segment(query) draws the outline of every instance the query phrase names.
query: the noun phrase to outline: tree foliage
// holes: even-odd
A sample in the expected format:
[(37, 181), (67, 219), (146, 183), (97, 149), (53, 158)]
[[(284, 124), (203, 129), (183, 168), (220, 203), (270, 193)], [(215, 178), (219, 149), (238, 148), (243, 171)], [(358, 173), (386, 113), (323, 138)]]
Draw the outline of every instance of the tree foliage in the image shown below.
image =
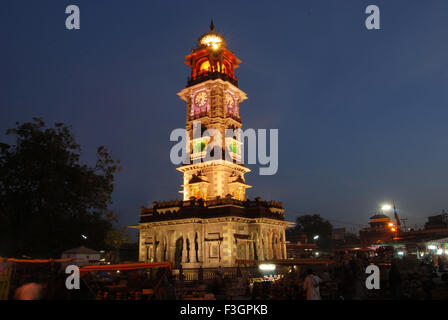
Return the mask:
[(331, 241), (333, 226), (329, 221), (325, 220), (318, 214), (311, 215), (306, 215), (300, 216), (296, 218), (296, 225), (294, 228), (287, 230), (287, 236), (292, 237), (299, 234), (305, 234), (309, 242), (313, 241), (314, 236), (318, 235), (319, 237), (316, 242), (320, 248), (324, 249), (328, 249), (331, 245)]
[(105, 245), (107, 250), (106, 259), (107, 261), (111, 261), (113, 263), (118, 263), (119, 261), (119, 251), (120, 249), (126, 241), (125, 229), (123, 229), (114, 228), (109, 230), (106, 234), (105, 241)]
[[(13, 146), (0, 142), (0, 255), (18, 256), (25, 255), (33, 257), (56, 257), (64, 250), (80, 245), (85, 245), (97, 249), (104, 245), (105, 234), (111, 229), (114, 216), (108, 209), (111, 199), (115, 174), (120, 170), (119, 161), (114, 161), (104, 146), (98, 147), (96, 164), (92, 167), (80, 162), (81, 147), (76, 143), (70, 127), (58, 122), (53, 128), (48, 128), (42, 119), (33, 118), (33, 122), (17, 123), (15, 128), (7, 130), (7, 135), (14, 135), (17, 141)], [(81, 235), (86, 235), (88, 239), (83, 239)]]

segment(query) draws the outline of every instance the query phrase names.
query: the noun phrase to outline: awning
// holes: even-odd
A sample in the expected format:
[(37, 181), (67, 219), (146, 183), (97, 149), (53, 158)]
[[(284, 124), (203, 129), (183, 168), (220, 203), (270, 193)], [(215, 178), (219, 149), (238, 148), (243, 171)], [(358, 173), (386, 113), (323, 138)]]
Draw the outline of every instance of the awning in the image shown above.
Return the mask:
[(5, 258), (1, 258), (0, 256), (0, 263), (1, 261), (5, 262), (22, 263), (50, 263), (54, 262), (55, 263), (59, 263), (73, 261), (74, 259), (75, 258), (56, 259), (25, 259)]
[(248, 260), (244, 260), (236, 259), (236, 264), (249, 265), (269, 264), (284, 265), (317, 265), (324, 264), (326, 265), (334, 263), (334, 260), (324, 259), (290, 259), (276, 260), (268, 261)]
[(126, 270), (138, 270), (152, 268), (157, 268), (166, 267), (170, 269), (171, 271), (172, 267), (171, 263), (167, 262), (161, 262), (159, 263), (140, 263), (122, 264), (108, 265), (104, 265), (86, 266), (80, 267), (80, 271), (82, 272), (89, 271), (114, 271), (121, 270), (119, 271)]

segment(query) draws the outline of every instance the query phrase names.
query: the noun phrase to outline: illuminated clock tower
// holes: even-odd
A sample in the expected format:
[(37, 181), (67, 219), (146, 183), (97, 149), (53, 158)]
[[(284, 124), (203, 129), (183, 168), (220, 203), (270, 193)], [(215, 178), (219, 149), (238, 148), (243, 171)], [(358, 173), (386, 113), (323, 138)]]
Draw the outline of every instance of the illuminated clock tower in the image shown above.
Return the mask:
[[(187, 142), (188, 163), (176, 168), (183, 173), (182, 200), (156, 201), (152, 203), (152, 207), (142, 206), (140, 212), (140, 222), (135, 228), (140, 230), (139, 251), (139, 260), (152, 262), (170, 261), (175, 269), (180, 270), (180, 265), (192, 280), (198, 276), (199, 267), (206, 268), (228, 267), (227, 272), (236, 272), (236, 266), (241, 264), (252, 265), (261, 262), (284, 260), (287, 256), (286, 251), (285, 228), (293, 226), (293, 223), (285, 221), (283, 203), (275, 201), (264, 201), (258, 197), (253, 200), (247, 199), (245, 192), (250, 186), (245, 183), (244, 174), (251, 171), (241, 163), (242, 148), (238, 131), (242, 126), (239, 110), (241, 104), (247, 97), (245, 93), (239, 89), (234, 70), (238, 67), (240, 60), (227, 48), (225, 38), (215, 31), (212, 23), (209, 31), (200, 37), (196, 47), (186, 58), (185, 62), (192, 70), (186, 86), (178, 95), (187, 105), (186, 129), (189, 138)], [(231, 135), (226, 137), (226, 129), (237, 130)], [(220, 133), (207, 135), (211, 128)], [(213, 273), (204, 273), (204, 277), (213, 277)], [(210, 154), (216, 150), (223, 155)]]
[[(241, 140), (234, 136), (226, 137), (226, 129), (236, 130), (242, 127), (241, 118), (239, 112), (240, 103), (247, 99), (246, 94), (238, 88), (238, 83), (234, 71), (241, 61), (226, 47), (226, 42), (223, 36), (215, 31), (213, 21), (210, 26), (210, 31), (202, 35), (198, 40), (197, 47), (185, 58), (185, 62), (191, 69), (191, 75), (188, 80), (187, 87), (178, 93), (179, 97), (187, 103), (187, 111), (186, 128), (189, 138), (187, 149), (190, 153), (190, 160), (192, 164), (182, 166), (177, 169), (184, 174), (182, 189), (184, 201), (192, 198), (208, 200), (218, 197), (231, 197), (240, 200), (245, 200), (245, 190), (251, 186), (245, 184), (244, 174), (250, 171), (246, 166), (237, 163), (241, 160)], [(222, 159), (212, 160), (206, 160), (207, 149), (212, 142), (210, 136), (195, 135), (193, 131), (194, 125), (199, 126), (202, 133), (209, 129), (218, 130), (221, 136), (221, 141), (216, 141), (213, 145), (222, 150)], [(226, 150), (231, 157), (226, 162), (225, 157)]]

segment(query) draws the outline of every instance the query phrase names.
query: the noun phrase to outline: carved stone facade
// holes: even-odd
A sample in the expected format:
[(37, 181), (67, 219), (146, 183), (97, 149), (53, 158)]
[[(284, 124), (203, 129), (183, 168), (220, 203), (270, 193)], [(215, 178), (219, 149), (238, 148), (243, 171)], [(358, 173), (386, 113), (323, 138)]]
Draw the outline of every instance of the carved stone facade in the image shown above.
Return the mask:
[(184, 268), (193, 268), (201, 266), (205, 268), (216, 267), (234, 267), (236, 259), (245, 260), (269, 261), (286, 259), (285, 227), (291, 224), (283, 220), (283, 209), (280, 203), (262, 201), (258, 199), (254, 201), (243, 201), (227, 198), (204, 203), (196, 200), (154, 203), (153, 208), (142, 207), (140, 227), (140, 260), (153, 262), (170, 261), (176, 269), (181, 263)]

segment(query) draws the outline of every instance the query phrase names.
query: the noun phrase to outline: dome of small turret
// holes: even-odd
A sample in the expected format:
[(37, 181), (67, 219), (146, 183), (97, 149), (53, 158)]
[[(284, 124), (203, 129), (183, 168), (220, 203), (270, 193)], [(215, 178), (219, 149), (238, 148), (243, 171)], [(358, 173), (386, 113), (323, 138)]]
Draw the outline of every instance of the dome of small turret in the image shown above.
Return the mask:
[(212, 19), (210, 26), (210, 31), (209, 31), (201, 36), (198, 40), (198, 48), (209, 47), (216, 50), (222, 47), (226, 47), (226, 42), (224, 37), (219, 33), (214, 30), (214, 24)]

